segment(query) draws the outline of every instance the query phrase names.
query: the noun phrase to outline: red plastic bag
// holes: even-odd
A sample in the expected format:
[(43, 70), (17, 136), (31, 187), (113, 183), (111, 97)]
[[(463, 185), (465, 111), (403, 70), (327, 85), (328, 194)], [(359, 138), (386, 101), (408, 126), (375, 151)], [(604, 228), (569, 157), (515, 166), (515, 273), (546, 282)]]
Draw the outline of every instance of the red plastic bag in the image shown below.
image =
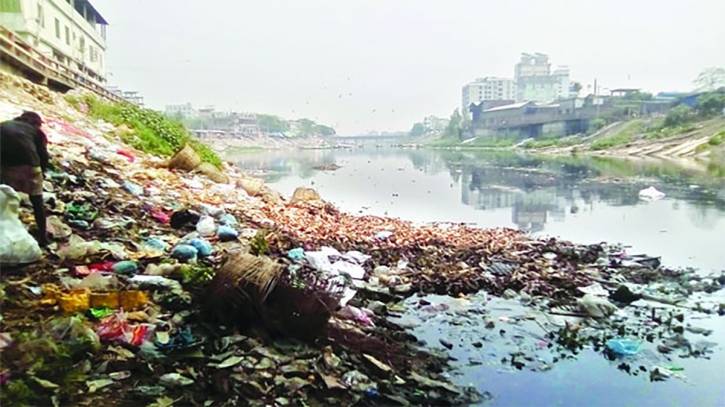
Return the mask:
[(117, 149), (117, 154), (121, 155), (128, 158), (129, 160), (129, 162), (133, 163), (135, 160), (135, 156), (129, 151), (121, 149)]
[(125, 313), (117, 313), (102, 320), (96, 328), (96, 332), (102, 341), (115, 341), (125, 343), (134, 346), (140, 346), (146, 340), (149, 330), (149, 325), (143, 324), (129, 324)]
[(117, 341), (126, 342), (126, 332), (128, 332), (129, 328), (125, 314), (118, 313), (110, 316), (102, 320), (96, 328), (96, 332), (102, 341)]
[(101, 263), (95, 263), (88, 266), (90, 273), (103, 272), (112, 272), (114, 263), (112, 262), (105, 262)]
[(159, 222), (163, 224), (169, 224), (170, 222), (170, 216), (166, 213), (160, 210), (156, 210), (151, 213), (152, 217)]

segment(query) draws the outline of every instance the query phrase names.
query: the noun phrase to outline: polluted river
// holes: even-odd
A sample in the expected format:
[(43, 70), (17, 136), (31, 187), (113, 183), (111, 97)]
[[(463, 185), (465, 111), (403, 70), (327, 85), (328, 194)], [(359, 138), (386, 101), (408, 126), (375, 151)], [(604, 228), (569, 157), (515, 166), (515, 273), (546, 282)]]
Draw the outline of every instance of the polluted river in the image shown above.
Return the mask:
[[(237, 166), (261, 178), (284, 196), (291, 196), (298, 186), (313, 188), (327, 201), (346, 213), (397, 218), (419, 224), (461, 224), (481, 228), (510, 228), (525, 231), (537, 238), (555, 237), (562, 240), (605, 248), (590, 261), (595, 271), (595, 284), (578, 288), (581, 296), (597, 299), (609, 297), (618, 306), (606, 313), (608, 328), (582, 311), (588, 306), (558, 308), (551, 301), (510, 289), (495, 295), (484, 290), (461, 295), (418, 294), (385, 309), (386, 318), (415, 335), (421, 348), (449, 358), (451, 368), (442, 374), (456, 385), (474, 387), (479, 396), (473, 402), (485, 405), (725, 405), (725, 391), (721, 384), (725, 330), (722, 317), (725, 296), (719, 288), (725, 281), (720, 274), (725, 268), (725, 170), (715, 165), (685, 165), (651, 159), (621, 160), (574, 157), (545, 158), (520, 154), (467, 151), (441, 151), (368, 146), (354, 149), (242, 152), (226, 157)], [(621, 291), (604, 270), (616, 264), (623, 271), (633, 266), (625, 293), (636, 297), (613, 296)], [(554, 267), (562, 253), (545, 253), (542, 260)], [(633, 277), (636, 273), (670, 275), (670, 279)], [(397, 262), (403, 270), (409, 259), (403, 258)]]

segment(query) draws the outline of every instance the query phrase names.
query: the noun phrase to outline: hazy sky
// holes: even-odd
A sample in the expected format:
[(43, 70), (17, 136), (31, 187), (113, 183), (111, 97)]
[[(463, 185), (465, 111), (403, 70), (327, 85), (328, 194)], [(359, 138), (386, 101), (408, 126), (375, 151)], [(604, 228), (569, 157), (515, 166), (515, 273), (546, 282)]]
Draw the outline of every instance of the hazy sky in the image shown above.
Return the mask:
[(288, 118), (306, 117), (336, 127), (344, 136), (371, 130), (406, 130), (427, 115), (447, 116), (461, 104), (461, 86), (481, 76), (511, 76), (521, 52), (546, 52), (553, 65), (569, 65), (572, 79), (583, 82), (585, 91), (596, 77), (603, 88), (637, 87), (652, 91), (691, 89), (692, 81), (704, 67), (725, 66), (725, 0), (619, 0), (597, 1), (567, 0), (492, 1), (420, 0), (258, 0), (93, 0), (94, 4), (109, 22), (107, 61), (110, 84), (141, 92), (150, 106), (161, 110), (166, 104), (189, 103), (227, 109), (275, 114)]

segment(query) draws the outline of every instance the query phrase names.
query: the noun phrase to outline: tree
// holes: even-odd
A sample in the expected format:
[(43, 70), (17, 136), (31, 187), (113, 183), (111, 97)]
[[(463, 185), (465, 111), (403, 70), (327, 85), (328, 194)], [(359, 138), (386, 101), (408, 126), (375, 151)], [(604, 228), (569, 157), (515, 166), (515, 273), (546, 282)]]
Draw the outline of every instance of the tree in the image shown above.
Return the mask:
[(681, 125), (687, 123), (693, 119), (692, 109), (685, 105), (678, 105), (667, 113), (664, 123), (665, 126), (670, 127)]
[(462, 133), (462, 128), (463, 118), (460, 113), (458, 109), (455, 109), (450, 118), (449, 124), (445, 129), (443, 135), (445, 137), (453, 137), (460, 138)]
[(415, 123), (412, 128), (410, 132), (410, 136), (415, 137), (419, 137), (425, 134), (425, 128), (423, 124), (421, 123)]
[(572, 82), (570, 85), (570, 92), (574, 93), (579, 94), (582, 88), (582, 84), (579, 82)]
[(725, 93), (715, 92), (709, 92), (701, 95), (698, 100), (695, 107), (698, 113), (703, 116), (708, 116), (720, 114), (725, 108)]
[(334, 128), (328, 126), (322, 125), (317, 125), (316, 128), (316, 132), (321, 135), (327, 137), (335, 136), (336, 132)]
[(257, 119), (258, 124), (261, 129), (266, 132), (283, 132), (288, 131), (290, 127), (288, 122), (274, 115), (258, 114)]
[(719, 67), (713, 67), (703, 70), (697, 77), (694, 82), (698, 91), (712, 91), (716, 90), (721, 87), (725, 86), (725, 68)]

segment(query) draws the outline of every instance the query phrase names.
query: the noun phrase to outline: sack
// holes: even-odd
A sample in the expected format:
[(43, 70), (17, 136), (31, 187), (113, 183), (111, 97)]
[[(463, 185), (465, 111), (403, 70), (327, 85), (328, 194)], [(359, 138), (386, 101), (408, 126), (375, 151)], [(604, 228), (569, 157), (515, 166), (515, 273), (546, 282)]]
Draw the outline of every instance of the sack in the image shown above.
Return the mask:
[(245, 190), (249, 196), (256, 196), (260, 194), (265, 184), (263, 180), (258, 178), (243, 178), (237, 182), (237, 187), (241, 188)]
[(19, 219), (19, 215), (18, 211), (20, 204), (20, 198), (18, 194), (14, 189), (7, 185), (0, 185), (0, 264), (10, 266), (32, 263), (39, 260), (42, 256), (42, 252), (36, 241), (28, 232)]

